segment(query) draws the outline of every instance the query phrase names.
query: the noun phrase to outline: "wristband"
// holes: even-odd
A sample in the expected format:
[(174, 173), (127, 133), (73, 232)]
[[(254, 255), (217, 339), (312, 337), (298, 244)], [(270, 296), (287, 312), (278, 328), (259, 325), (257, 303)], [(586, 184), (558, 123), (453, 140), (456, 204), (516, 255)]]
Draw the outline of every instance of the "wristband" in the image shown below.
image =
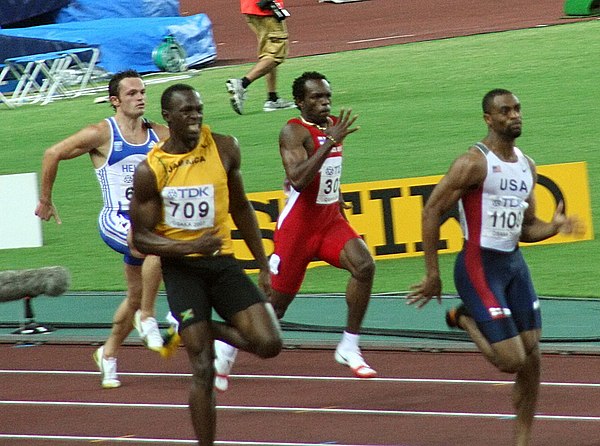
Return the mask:
[(338, 143), (335, 138), (328, 134), (327, 133), (326, 138), (329, 140), (333, 143), (335, 144), (339, 144)]

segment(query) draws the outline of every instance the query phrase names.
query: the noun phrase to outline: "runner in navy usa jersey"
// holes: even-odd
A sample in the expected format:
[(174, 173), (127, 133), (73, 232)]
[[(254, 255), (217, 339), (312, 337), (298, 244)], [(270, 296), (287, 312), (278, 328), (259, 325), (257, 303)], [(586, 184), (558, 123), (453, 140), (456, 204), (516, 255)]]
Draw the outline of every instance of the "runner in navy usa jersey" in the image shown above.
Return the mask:
[(447, 313), (448, 326), (465, 329), (485, 357), (501, 371), (516, 374), (513, 402), (516, 411), (515, 446), (529, 446), (540, 380), (540, 358), (539, 343), (541, 332), (540, 307), (529, 272), (518, 245), (519, 241), (534, 242), (546, 239), (560, 233), (579, 233), (583, 227), (576, 217), (567, 218), (563, 211), (563, 202), (559, 203), (551, 221), (546, 223), (536, 217), (534, 191), (537, 178), (535, 164), (513, 144), (521, 134), (522, 122), (521, 105), (517, 97), (508, 90), (496, 89), (486, 94), (482, 102), (484, 119), (488, 128), (487, 136), (454, 161), (448, 172), (434, 189), (423, 210), (422, 221), (423, 244), (425, 256), (426, 276), (419, 284), (413, 285), (407, 301), (421, 308), (434, 297), (440, 300), (442, 291), (437, 253), (442, 215), (458, 203), (461, 224), (465, 239), (464, 248), (457, 257), (455, 269), (455, 284), (463, 304)]

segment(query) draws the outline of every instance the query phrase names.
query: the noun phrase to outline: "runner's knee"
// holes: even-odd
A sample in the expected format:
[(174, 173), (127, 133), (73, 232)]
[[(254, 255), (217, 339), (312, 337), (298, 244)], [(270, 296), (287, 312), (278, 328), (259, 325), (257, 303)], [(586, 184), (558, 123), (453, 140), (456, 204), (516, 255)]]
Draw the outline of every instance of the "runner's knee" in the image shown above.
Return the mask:
[(509, 373), (513, 374), (519, 372), (526, 363), (526, 356), (523, 354), (519, 354), (515, 353), (514, 355), (502, 356), (498, 357), (496, 363), (496, 367), (501, 371), (505, 373)]
[(254, 342), (255, 354), (262, 358), (271, 358), (277, 356), (280, 352), (282, 348), (283, 344), (281, 338), (277, 335), (271, 335), (262, 337)]
[(364, 258), (356, 265), (352, 274), (355, 279), (364, 282), (372, 282), (374, 277), (375, 271), (375, 263), (372, 257), (370, 256)]
[(282, 319), (284, 316), (287, 309), (287, 306), (283, 306), (273, 303), (273, 308), (277, 319)]
[(272, 306), (276, 316), (279, 320), (283, 318), (286, 312), (288, 307), (293, 300), (295, 296), (284, 294), (280, 294), (274, 291), (269, 300)]
[(209, 349), (203, 349), (202, 351), (190, 358), (190, 363), (192, 371), (192, 378), (194, 385), (212, 390), (214, 378), (214, 367), (212, 354)]

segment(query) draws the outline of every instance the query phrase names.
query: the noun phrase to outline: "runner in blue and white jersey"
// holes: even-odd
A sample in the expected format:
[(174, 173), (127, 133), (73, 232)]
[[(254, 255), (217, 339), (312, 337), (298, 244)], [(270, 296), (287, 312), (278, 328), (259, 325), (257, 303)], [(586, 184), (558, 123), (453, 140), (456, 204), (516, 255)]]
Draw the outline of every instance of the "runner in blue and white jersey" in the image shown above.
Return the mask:
[(132, 330), (135, 323), (145, 344), (151, 349), (157, 351), (162, 348), (162, 340), (154, 312), (154, 305), (161, 280), (160, 259), (155, 256), (144, 256), (129, 247), (127, 240), (130, 226), (128, 213), (135, 167), (143, 160), (150, 149), (158, 140), (168, 138), (169, 132), (167, 126), (149, 122), (143, 118), (146, 104), (146, 90), (141, 76), (132, 69), (115, 74), (111, 79), (108, 88), (110, 102), (115, 111), (114, 116), (86, 127), (49, 148), (45, 152), (42, 165), (40, 198), (35, 214), (45, 221), (54, 218), (59, 225), (61, 220), (52, 199), (52, 191), (57, 176), (59, 163), (85, 154), (89, 155), (101, 186), (104, 205), (100, 213), (99, 226), (101, 237), (114, 250), (124, 255), (124, 270), (127, 283), (127, 295), (115, 312), (111, 333), (105, 343), (93, 355), (102, 375), (102, 388), (120, 387), (116, 366), (117, 350)]

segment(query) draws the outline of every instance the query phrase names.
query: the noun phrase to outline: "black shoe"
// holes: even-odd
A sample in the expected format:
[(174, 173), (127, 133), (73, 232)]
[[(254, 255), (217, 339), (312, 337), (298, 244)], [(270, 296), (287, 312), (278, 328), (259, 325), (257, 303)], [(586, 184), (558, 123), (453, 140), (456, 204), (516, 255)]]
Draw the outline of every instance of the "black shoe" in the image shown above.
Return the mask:
[(447, 326), (451, 328), (463, 329), (458, 323), (460, 316), (470, 316), (465, 307), (464, 304), (460, 304), (459, 306), (446, 311), (446, 315), (445, 317)]

